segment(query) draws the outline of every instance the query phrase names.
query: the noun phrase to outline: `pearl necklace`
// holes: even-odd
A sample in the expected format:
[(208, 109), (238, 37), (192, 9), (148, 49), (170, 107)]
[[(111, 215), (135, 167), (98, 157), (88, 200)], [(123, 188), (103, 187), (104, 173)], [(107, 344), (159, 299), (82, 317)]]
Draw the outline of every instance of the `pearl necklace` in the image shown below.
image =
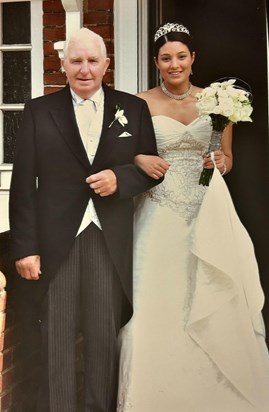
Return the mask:
[(160, 86), (163, 92), (169, 97), (176, 100), (182, 100), (187, 97), (191, 94), (192, 90), (193, 87), (191, 83), (189, 83), (189, 87), (187, 91), (185, 93), (177, 95), (172, 93), (168, 91), (163, 81)]

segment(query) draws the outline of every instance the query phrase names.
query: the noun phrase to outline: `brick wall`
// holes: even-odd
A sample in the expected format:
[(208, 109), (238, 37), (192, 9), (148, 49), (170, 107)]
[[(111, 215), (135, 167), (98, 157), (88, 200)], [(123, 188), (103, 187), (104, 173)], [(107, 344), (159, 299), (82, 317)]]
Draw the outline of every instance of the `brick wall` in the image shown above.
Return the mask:
[(43, 3), (43, 32), (44, 68), (44, 94), (55, 92), (64, 86), (66, 82), (65, 75), (60, 70), (60, 62), (57, 51), (54, 48), (54, 42), (65, 40), (65, 13), (62, 4), (60, 0), (45, 0)]
[(113, 86), (114, 84), (114, 37), (113, 14), (113, 6), (114, 0), (84, 0), (84, 11), (83, 26), (88, 28), (94, 31), (104, 38), (107, 50), (108, 56), (110, 58), (111, 62), (109, 67), (104, 78), (104, 80), (108, 85)]
[[(10, 237), (9, 232), (0, 233), (0, 269), (7, 278), (7, 295), (6, 322), (4, 336), (1, 332), (1, 321), (5, 316), (1, 313), (4, 307), (5, 295), (2, 291), (0, 276), (0, 412), (34, 412), (35, 397), (37, 392), (37, 383), (39, 356), (38, 350), (40, 339), (39, 325), (36, 313), (28, 303), (28, 300), (17, 286), (20, 280), (14, 269), (14, 264), (10, 259)], [(65, 74), (60, 71), (60, 62), (57, 53), (54, 49), (54, 43), (65, 39), (65, 14), (61, 0), (43, 0), (44, 74), (44, 94), (52, 93), (62, 88), (66, 83)], [(104, 79), (107, 84), (114, 86), (114, 53), (113, 0), (84, 0), (84, 13), (83, 26), (95, 31), (104, 38), (111, 61), (111, 64)]]

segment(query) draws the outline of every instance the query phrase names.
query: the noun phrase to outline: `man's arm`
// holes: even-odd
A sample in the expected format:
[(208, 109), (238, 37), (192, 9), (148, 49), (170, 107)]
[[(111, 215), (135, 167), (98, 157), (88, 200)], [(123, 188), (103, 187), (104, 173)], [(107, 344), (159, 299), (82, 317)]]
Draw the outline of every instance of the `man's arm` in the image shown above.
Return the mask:
[(16, 145), (10, 191), (9, 211), (10, 225), (12, 244), (12, 256), (17, 260), (29, 256), (34, 256), (39, 254), (39, 246), (37, 236), (36, 198), (36, 162), (34, 138), (34, 124), (29, 104), (25, 104), (23, 119), (16, 137)]

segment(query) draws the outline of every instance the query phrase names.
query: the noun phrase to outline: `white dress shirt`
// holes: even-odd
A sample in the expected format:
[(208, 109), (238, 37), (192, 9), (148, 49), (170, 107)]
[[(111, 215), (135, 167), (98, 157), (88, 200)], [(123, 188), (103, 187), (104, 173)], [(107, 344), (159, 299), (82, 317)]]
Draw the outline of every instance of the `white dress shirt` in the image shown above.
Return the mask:
[[(102, 87), (89, 99), (92, 103), (94, 107), (91, 120), (89, 124), (87, 136), (81, 136), (89, 159), (90, 163), (92, 163), (94, 159), (99, 142), (102, 128), (104, 109), (104, 93)], [(94, 206), (92, 199), (90, 199), (84, 214), (81, 224), (77, 233), (77, 237), (91, 222), (95, 223), (102, 231), (101, 225)], [(79, 105), (83, 104), (84, 100), (75, 94), (71, 88), (71, 90), (75, 112), (75, 115)]]

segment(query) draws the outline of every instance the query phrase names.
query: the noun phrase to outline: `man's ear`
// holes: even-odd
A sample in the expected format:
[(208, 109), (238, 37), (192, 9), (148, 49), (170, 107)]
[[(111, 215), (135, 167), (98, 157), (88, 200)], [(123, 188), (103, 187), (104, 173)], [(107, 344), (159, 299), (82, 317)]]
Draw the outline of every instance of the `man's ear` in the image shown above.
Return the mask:
[(104, 76), (110, 64), (110, 58), (106, 58), (105, 61), (105, 66), (103, 74)]
[(61, 70), (60, 68), (61, 72), (65, 72), (64, 63), (64, 59), (61, 59)]

